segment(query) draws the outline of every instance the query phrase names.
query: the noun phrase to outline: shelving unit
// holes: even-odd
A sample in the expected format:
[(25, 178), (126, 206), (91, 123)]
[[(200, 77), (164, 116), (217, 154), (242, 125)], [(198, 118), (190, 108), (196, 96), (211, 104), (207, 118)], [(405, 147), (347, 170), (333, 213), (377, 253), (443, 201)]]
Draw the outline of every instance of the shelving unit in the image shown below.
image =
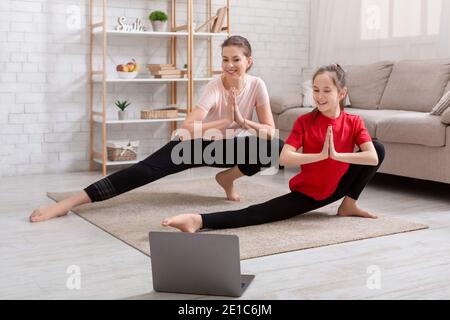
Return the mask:
[[(172, 31), (177, 30), (176, 21), (176, 0), (170, 0), (170, 10), (169, 19), (171, 32), (136, 32), (120, 31), (108, 29), (107, 22), (107, 0), (96, 0), (102, 3), (102, 21), (98, 22), (93, 21), (93, 0), (89, 0), (90, 59), (89, 64), (89, 93), (90, 127), (90, 166), (93, 171), (97, 163), (101, 165), (103, 175), (107, 175), (107, 166), (127, 165), (137, 163), (139, 159), (135, 161), (108, 161), (106, 147), (107, 141), (108, 125), (125, 124), (134, 124), (171, 123), (171, 134), (176, 128), (178, 123), (185, 119), (184, 115), (192, 110), (194, 103), (194, 83), (207, 82), (213, 79), (214, 72), (212, 68), (213, 54), (212, 37), (221, 37), (225, 38), (230, 36), (230, 0), (226, 1), (227, 10), (226, 27), (220, 33), (206, 32), (194, 32), (193, 25), (193, 15), (194, 9), (193, 0), (187, 0), (187, 31)], [(170, 39), (170, 64), (177, 65), (177, 45), (178, 39), (183, 38), (187, 43), (187, 78), (166, 78), (160, 79), (150, 78), (120, 79), (107, 74), (106, 63), (108, 37), (125, 36), (146, 38), (151, 37), (159, 38), (164, 37)], [(145, 120), (141, 119), (121, 120), (110, 120), (106, 118), (107, 84), (119, 84), (140, 83), (148, 84), (163, 83), (169, 84), (170, 105), (177, 105), (177, 84), (185, 83), (187, 92), (187, 105), (185, 110), (177, 119), (155, 119)], [(194, 58), (194, 38), (208, 39), (208, 76), (199, 78), (195, 78), (193, 74)], [(94, 44), (94, 37), (101, 37), (102, 55), (102, 65), (100, 70), (94, 70), (93, 60)], [(96, 84), (101, 86), (101, 111), (96, 111), (94, 104), (94, 88)], [(94, 150), (94, 139), (97, 135), (95, 125), (101, 125), (101, 150)], [(206, 0), (206, 6), (209, 20), (212, 16), (212, 0)]]

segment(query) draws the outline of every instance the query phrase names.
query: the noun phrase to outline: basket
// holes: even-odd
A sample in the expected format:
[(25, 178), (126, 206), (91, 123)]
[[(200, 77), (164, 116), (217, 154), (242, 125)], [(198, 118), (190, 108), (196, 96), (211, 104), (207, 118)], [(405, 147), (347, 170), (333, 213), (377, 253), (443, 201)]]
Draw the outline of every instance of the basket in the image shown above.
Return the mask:
[(139, 141), (109, 141), (107, 144), (107, 149), (108, 161), (132, 161), (137, 160), (137, 156)]
[(141, 113), (141, 119), (149, 119), (176, 118), (178, 117), (178, 109), (176, 108), (167, 108), (163, 109), (147, 110), (142, 110)]

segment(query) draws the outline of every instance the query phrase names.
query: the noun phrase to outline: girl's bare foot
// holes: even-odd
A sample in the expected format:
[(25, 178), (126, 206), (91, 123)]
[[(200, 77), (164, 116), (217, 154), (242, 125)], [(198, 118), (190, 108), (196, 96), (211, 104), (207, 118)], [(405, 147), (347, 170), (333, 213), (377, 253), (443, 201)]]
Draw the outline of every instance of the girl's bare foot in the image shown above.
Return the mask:
[(216, 175), (215, 178), (218, 184), (225, 190), (226, 194), (228, 200), (233, 201), (241, 201), (240, 197), (236, 192), (234, 188), (234, 182), (235, 178), (230, 174), (229, 175), (228, 170), (221, 172)]
[(34, 210), (30, 216), (30, 222), (39, 222), (47, 220), (53, 218), (62, 216), (67, 215), (68, 211), (61, 203), (57, 203), (46, 206), (44, 206)]
[(202, 228), (202, 217), (198, 214), (183, 214), (165, 219), (162, 223), (162, 226), (167, 227), (171, 227), (176, 228), (183, 232), (194, 233)]
[(345, 197), (345, 198), (342, 203), (339, 207), (338, 210), (337, 215), (343, 217), (354, 216), (358, 217), (367, 218), (377, 219), (377, 216), (369, 212), (359, 208), (356, 204), (355, 200), (348, 197)]

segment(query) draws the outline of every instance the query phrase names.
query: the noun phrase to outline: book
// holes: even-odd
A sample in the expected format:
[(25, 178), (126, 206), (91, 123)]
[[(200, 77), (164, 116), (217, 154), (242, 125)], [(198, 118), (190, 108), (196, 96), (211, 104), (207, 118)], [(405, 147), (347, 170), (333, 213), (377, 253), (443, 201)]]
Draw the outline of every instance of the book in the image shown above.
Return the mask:
[(174, 67), (174, 64), (147, 64), (147, 66), (152, 67)]
[(153, 72), (150, 72), (154, 75), (181, 75), (183, 71), (175, 69), (173, 70), (161, 70)]
[(164, 70), (174, 70), (176, 69), (175, 66), (167, 64), (167, 65), (149, 64), (147, 64), (147, 66), (148, 70), (152, 73), (154, 72), (158, 72)]
[(184, 77), (180, 74), (178, 75), (154, 75), (154, 78), (158, 79), (173, 78), (180, 78)]
[(147, 68), (154, 70), (171, 70), (175, 69), (175, 66), (172, 64), (146, 64)]
[(217, 16), (214, 16), (200, 26), (195, 30), (195, 32), (199, 32), (200, 31), (204, 28), (208, 26), (208, 28), (207, 32), (210, 32), (208, 31), (212, 30), (212, 26), (213, 26), (217, 18)]
[(217, 18), (213, 24), (211, 32), (215, 33), (223, 31), (222, 30), (223, 23), (227, 12), (227, 7), (222, 7), (224, 8), (219, 8), (216, 14)]

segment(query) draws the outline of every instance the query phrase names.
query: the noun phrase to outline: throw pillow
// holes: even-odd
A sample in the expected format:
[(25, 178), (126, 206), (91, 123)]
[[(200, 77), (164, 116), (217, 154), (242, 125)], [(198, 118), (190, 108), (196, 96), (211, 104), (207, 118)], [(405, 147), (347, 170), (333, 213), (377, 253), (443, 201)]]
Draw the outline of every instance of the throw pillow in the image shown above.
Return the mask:
[(353, 108), (367, 109), (374, 110), (378, 109), (384, 91), (393, 67), (393, 63), (389, 61), (376, 62), (376, 63), (361, 65), (347, 65), (343, 67), (346, 72), (346, 81)]
[(434, 107), (430, 113), (430, 115), (432, 115), (441, 116), (444, 112), (450, 105), (450, 91), (449, 91), (445, 93), (440, 100)]
[(435, 59), (431, 60), (407, 60), (396, 62), (382, 97), (379, 109), (412, 111), (429, 113), (441, 98), (445, 88), (448, 83), (450, 71), (450, 59)]
[(303, 107), (313, 107), (314, 105), (313, 92), (312, 85), (312, 81), (310, 80), (306, 81), (305, 81), (302, 86), (303, 100)]

